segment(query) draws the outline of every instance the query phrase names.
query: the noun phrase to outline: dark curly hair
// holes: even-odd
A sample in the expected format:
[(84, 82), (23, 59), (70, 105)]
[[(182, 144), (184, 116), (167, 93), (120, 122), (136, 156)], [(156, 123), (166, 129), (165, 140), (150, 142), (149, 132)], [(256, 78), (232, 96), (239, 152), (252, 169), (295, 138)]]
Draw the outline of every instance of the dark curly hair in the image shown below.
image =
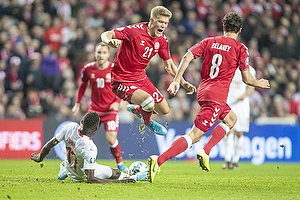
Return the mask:
[(224, 16), (224, 17), (222, 21), (226, 32), (229, 32), (238, 33), (240, 29), (241, 29), (243, 24), (242, 21), (241, 17), (236, 13), (232, 12), (228, 13)]
[(88, 113), (87, 113), (84, 117), (82, 121), (82, 122), (84, 129), (86, 129), (90, 130), (95, 129), (98, 125), (100, 121), (100, 118), (98, 114), (96, 113), (98, 112), (93, 111)]

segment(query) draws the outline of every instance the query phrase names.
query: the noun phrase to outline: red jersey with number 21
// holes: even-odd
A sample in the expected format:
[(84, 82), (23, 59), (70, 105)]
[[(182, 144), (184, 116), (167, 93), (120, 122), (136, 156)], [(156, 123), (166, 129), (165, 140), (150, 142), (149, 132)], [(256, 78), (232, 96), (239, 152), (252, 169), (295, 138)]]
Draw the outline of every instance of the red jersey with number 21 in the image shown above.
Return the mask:
[(114, 66), (112, 69), (112, 81), (129, 82), (133, 82), (143, 80), (146, 76), (145, 68), (146, 68), (152, 57), (158, 53), (162, 60), (166, 60), (170, 59), (169, 45), (167, 40), (164, 35), (154, 38), (150, 36), (147, 30), (148, 22), (131, 25), (125, 27), (114, 29), (115, 38), (122, 40), (121, 44), (114, 62)]
[(222, 36), (207, 38), (203, 40), (189, 49), (195, 58), (202, 56), (203, 60), (201, 71), (201, 81), (198, 88), (197, 93), (197, 101), (212, 101), (218, 103), (222, 105), (226, 105), (227, 98), (230, 84), (238, 66), (241, 71), (245, 70), (249, 70), (249, 55), (247, 47), (241, 43), (234, 39), (229, 37)]

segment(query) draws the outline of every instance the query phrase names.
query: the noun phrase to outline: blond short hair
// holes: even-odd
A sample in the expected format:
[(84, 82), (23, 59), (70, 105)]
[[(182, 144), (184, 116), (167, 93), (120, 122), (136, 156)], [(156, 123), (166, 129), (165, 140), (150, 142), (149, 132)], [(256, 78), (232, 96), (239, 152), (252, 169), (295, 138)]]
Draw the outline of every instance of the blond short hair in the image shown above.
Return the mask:
[(157, 19), (160, 15), (171, 18), (172, 16), (172, 12), (168, 10), (168, 9), (163, 6), (154, 6), (156, 7), (152, 8), (150, 16), (150, 18), (155, 19)]
[(107, 50), (110, 50), (110, 46), (104, 42), (100, 42), (95, 46), (95, 50), (98, 46), (105, 46), (109, 49)]

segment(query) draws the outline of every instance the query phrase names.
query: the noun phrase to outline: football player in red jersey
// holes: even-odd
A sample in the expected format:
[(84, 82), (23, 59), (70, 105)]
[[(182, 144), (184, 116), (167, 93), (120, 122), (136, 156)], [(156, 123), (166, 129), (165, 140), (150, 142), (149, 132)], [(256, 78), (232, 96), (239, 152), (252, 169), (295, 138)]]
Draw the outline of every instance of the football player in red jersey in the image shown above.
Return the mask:
[(119, 125), (118, 113), (119, 105), (122, 100), (115, 95), (112, 91), (111, 86), (111, 70), (114, 64), (108, 60), (110, 55), (109, 46), (102, 42), (97, 44), (95, 48), (95, 55), (96, 61), (86, 64), (82, 72), (81, 84), (80, 85), (78, 91), (77, 101), (72, 110), (75, 116), (77, 114), (80, 108), (80, 103), (89, 82), (91, 87), (91, 103), (90, 107), (87, 112), (95, 111), (99, 114), (100, 118), (100, 126), (103, 122), (105, 128), (107, 140), (110, 146), (110, 150), (116, 161), (118, 168), (122, 171), (127, 173), (128, 169), (122, 162), (121, 148), (119, 143), (117, 139), (117, 136)]
[[(170, 57), (169, 46), (167, 39), (163, 33), (167, 27), (172, 14), (168, 9), (162, 6), (156, 6), (151, 10), (150, 21), (136, 24), (114, 29), (110, 31), (102, 32), (101, 37), (102, 41), (115, 48), (120, 46), (114, 62), (114, 66), (112, 70), (112, 85), (113, 91), (118, 97), (131, 103), (127, 106), (127, 110), (135, 114), (155, 133), (161, 135), (165, 135), (167, 132), (166, 128), (151, 119), (153, 112), (164, 115), (169, 112), (169, 106), (160, 91), (155, 87), (146, 74), (145, 69), (153, 56), (158, 54), (164, 63), (166, 71), (174, 77), (177, 71), (177, 68)], [(190, 92), (187, 94), (191, 94), (197, 89), (181, 77), (180, 84)]]
[(160, 166), (167, 160), (183, 152), (193, 144), (199, 141), (204, 134), (218, 122), (214, 128), (205, 146), (197, 154), (200, 166), (204, 171), (209, 171), (209, 154), (213, 146), (215, 146), (236, 123), (236, 115), (226, 103), (230, 84), (237, 68), (239, 68), (241, 72), (243, 82), (250, 86), (268, 89), (270, 86), (269, 81), (264, 79), (257, 80), (250, 74), (249, 65), (249, 53), (247, 47), (236, 40), (238, 35), (241, 31), (242, 27), (242, 18), (237, 14), (232, 12), (225, 15), (223, 19), (223, 24), (224, 36), (206, 38), (199, 43), (191, 47), (183, 57), (180, 63), (178, 71), (173, 81), (169, 86), (168, 90), (171, 95), (175, 95), (178, 91), (180, 87), (179, 83), (182, 76), (191, 61), (201, 56), (203, 57), (203, 61), (201, 69), (201, 80), (197, 92), (197, 99), (201, 107), (190, 132), (174, 141), (169, 149), (159, 156), (150, 156), (149, 161), (150, 168), (149, 178), (152, 183), (156, 173)]

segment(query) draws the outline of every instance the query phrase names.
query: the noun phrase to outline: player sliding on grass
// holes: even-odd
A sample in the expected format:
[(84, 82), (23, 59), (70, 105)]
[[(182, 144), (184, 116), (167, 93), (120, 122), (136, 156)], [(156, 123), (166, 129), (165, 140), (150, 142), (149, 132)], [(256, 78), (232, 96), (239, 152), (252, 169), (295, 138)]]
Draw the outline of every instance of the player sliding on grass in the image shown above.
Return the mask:
[[(177, 68), (174, 64), (170, 56), (169, 45), (167, 40), (163, 33), (167, 27), (172, 14), (168, 9), (162, 6), (156, 6), (151, 10), (150, 21), (142, 23), (127, 26), (102, 33), (101, 36), (102, 41), (115, 48), (120, 45), (112, 70), (112, 88), (114, 93), (120, 98), (134, 104), (129, 104), (127, 109), (142, 119), (143, 123), (151, 129), (155, 133), (159, 135), (164, 135), (168, 133), (165, 127), (151, 119), (153, 112), (164, 115), (169, 112), (169, 106), (161, 93), (153, 84), (147, 76), (145, 70), (152, 57), (158, 54), (164, 63), (166, 71), (174, 77), (177, 71)], [(182, 78), (180, 80), (181, 85), (191, 94), (197, 89)]]
[(207, 38), (190, 48), (181, 60), (178, 71), (173, 81), (169, 86), (168, 90), (171, 95), (175, 95), (178, 91), (180, 87), (179, 83), (184, 72), (192, 60), (202, 56), (203, 60), (201, 71), (201, 81), (198, 88), (197, 95), (197, 99), (201, 107), (190, 132), (174, 141), (169, 149), (158, 156), (152, 156), (148, 159), (149, 165), (149, 174), (150, 182), (153, 182), (156, 173), (164, 162), (183, 152), (193, 144), (199, 141), (204, 134), (220, 119), (221, 121), (216, 125), (203, 149), (196, 154), (201, 168), (206, 171), (210, 171), (209, 162), (209, 154), (213, 146), (217, 144), (234, 125), (236, 121), (236, 116), (226, 102), (230, 84), (237, 68), (239, 67), (244, 82), (248, 85), (261, 88), (270, 88), (269, 81), (264, 79), (258, 81), (250, 74), (249, 65), (249, 54), (247, 48), (236, 39), (242, 28), (242, 18), (237, 14), (232, 12), (225, 15), (223, 19), (223, 25), (224, 35), (222, 36)]
[[(97, 148), (91, 138), (94, 133), (98, 130), (100, 120), (99, 115), (93, 111), (86, 114), (82, 120), (82, 126), (74, 122), (68, 124), (57, 134), (49, 141), (44, 145), (40, 153), (41, 154), (34, 153), (31, 155), (31, 159), (36, 162), (41, 162), (54, 146), (60, 142), (64, 140), (66, 144), (66, 159), (62, 162), (60, 166), (60, 170), (58, 178), (62, 180), (68, 177), (73, 181), (78, 182), (82, 182), (87, 181), (87, 183), (127, 183), (141, 180), (145, 180), (146, 174), (131, 176), (122, 172), (118, 169), (114, 169), (108, 166), (101, 165), (96, 162), (97, 152)], [(87, 177), (85, 180), (85, 174)]]

